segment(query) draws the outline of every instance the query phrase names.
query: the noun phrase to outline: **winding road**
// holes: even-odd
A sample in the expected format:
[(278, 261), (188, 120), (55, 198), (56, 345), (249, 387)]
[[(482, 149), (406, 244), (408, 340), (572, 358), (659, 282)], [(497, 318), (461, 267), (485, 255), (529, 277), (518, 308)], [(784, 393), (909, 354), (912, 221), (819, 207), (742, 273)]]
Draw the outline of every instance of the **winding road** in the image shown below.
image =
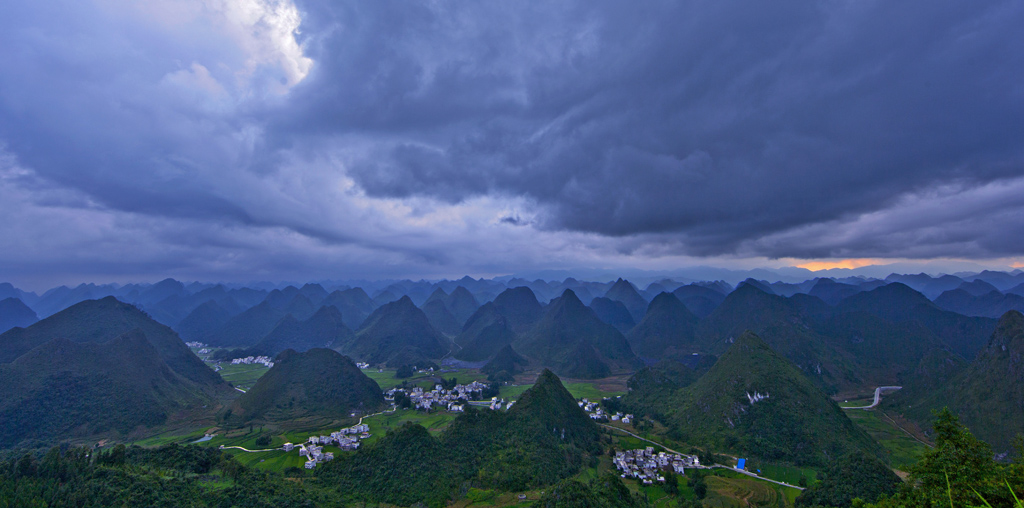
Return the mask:
[(875, 408), (880, 403), (881, 397), (880, 398), (882, 390), (891, 391), (895, 391), (903, 388), (900, 386), (880, 386), (882, 387), (877, 387), (874, 393), (874, 398), (872, 404), (867, 406), (847, 407), (843, 407), (843, 409), (859, 409), (866, 410)]

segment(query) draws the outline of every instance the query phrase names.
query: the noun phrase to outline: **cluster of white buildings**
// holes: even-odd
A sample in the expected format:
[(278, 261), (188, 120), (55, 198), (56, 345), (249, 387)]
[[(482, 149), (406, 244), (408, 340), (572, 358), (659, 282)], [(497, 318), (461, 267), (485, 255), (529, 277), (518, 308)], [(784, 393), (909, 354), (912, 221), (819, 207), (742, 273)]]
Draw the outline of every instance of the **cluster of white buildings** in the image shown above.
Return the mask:
[(604, 412), (599, 403), (589, 401), (586, 397), (577, 402), (579, 406), (587, 412), (591, 419), (596, 420), (603, 420), (620, 421), (625, 424), (630, 424), (634, 419), (634, 415), (630, 414), (624, 414), (621, 412), (617, 412), (614, 414)]
[(357, 368), (362, 369), (367, 369), (370, 367), (369, 363), (363, 362), (356, 362), (356, 364)]
[(250, 356), (242, 358), (236, 358), (231, 360), (231, 364), (234, 365), (244, 364), (248, 365), (253, 364), (262, 364), (269, 368), (273, 367), (274, 363), (272, 359), (266, 356)]
[(458, 384), (451, 390), (445, 390), (440, 384), (436, 385), (432, 391), (426, 391), (420, 387), (415, 387), (410, 390), (399, 388), (394, 388), (384, 392), (386, 402), (394, 402), (396, 393), (403, 393), (409, 397), (413, 408), (418, 409), (430, 410), (433, 406), (441, 406), (452, 412), (464, 412), (464, 406), (459, 399), (469, 400), (471, 392), (480, 392), (487, 388), (487, 385), (476, 381), (466, 385)]
[[(323, 447), (327, 445), (334, 445), (346, 451), (354, 451), (359, 448), (361, 439), (370, 438), (369, 428), (368, 424), (358, 424), (351, 427), (341, 429), (328, 435), (310, 436), (305, 443), (298, 445), (299, 455), (307, 458), (304, 468), (313, 469), (318, 463), (333, 460), (334, 456), (332, 452), (323, 452)], [(286, 443), (282, 446), (284, 451), (289, 452), (294, 450), (296, 446), (291, 443)]]
[(323, 452), (323, 446), (320, 446), (310, 443), (299, 444), (299, 452), (300, 456), (306, 457), (308, 461), (303, 465), (307, 469), (313, 469), (318, 463), (333, 460), (334, 456), (332, 452)]
[(655, 453), (653, 446), (642, 449), (629, 450), (617, 452), (613, 461), (617, 470), (621, 471), (621, 477), (626, 478), (630, 477), (640, 480), (645, 484), (651, 484), (655, 481), (665, 482), (664, 471), (672, 471), (681, 475), (685, 474), (685, 467), (700, 468), (699, 460), (696, 456), (662, 452)]

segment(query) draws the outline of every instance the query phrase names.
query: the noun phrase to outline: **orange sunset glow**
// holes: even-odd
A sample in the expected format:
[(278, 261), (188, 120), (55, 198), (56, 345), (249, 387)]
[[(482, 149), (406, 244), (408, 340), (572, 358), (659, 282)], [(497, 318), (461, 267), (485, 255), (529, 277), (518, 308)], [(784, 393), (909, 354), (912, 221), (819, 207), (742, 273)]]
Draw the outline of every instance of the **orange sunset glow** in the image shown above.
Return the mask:
[(816, 261), (794, 265), (800, 268), (804, 268), (813, 271), (818, 271), (838, 268), (847, 269), (853, 269), (880, 263), (880, 260), (869, 258), (859, 258), (857, 259), (847, 259), (831, 261)]

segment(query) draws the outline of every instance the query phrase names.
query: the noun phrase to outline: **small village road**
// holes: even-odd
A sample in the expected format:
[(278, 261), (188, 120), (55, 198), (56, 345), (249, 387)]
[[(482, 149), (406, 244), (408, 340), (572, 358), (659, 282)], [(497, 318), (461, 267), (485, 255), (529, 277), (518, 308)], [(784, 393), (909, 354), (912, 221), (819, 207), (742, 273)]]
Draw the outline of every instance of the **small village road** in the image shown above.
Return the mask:
[(284, 448), (265, 449), (259, 450), (249, 450), (245, 448), (237, 446), (225, 446), (221, 445), (220, 449), (237, 449), (245, 452), (252, 453), (263, 452), (278, 451)]
[[(701, 466), (701, 468), (720, 468), (729, 469), (757, 479), (787, 487), (794, 488), (802, 491), (805, 488), (783, 482), (770, 479), (745, 470), (737, 469), (733, 467), (722, 465), (714, 465), (710, 466)], [(646, 442), (653, 444), (662, 448), (669, 452), (681, 455), (686, 455), (681, 452), (673, 450), (662, 444), (642, 437), (619, 427), (599, 423), (598, 425), (623, 432), (631, 436)]]

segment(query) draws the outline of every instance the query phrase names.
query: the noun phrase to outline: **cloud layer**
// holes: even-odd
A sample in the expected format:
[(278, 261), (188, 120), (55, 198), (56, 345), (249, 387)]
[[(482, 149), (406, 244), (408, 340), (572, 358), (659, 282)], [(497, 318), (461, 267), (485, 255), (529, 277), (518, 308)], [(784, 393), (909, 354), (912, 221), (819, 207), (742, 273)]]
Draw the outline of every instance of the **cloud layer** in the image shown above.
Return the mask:
[(1024, 251), (1022, 187), (1024, 172), (1024, 7), (1018, 2), (712, 2), (455, 4), (305, 0), (163, 0), (151, 2), (60, 0), (12, 6), (0, 22), (0, 119), (4, 225), (11, 247), (3, 255), (7, 278), (26, 273), (154, 274), (163, 271), (210, 278), (263, 274), (268, 278), (354, 273), (372, 276), (510, 272), (526, 268), (722, 262), (739, 259), (849, 257), (983, 259), (1013, 257)]

